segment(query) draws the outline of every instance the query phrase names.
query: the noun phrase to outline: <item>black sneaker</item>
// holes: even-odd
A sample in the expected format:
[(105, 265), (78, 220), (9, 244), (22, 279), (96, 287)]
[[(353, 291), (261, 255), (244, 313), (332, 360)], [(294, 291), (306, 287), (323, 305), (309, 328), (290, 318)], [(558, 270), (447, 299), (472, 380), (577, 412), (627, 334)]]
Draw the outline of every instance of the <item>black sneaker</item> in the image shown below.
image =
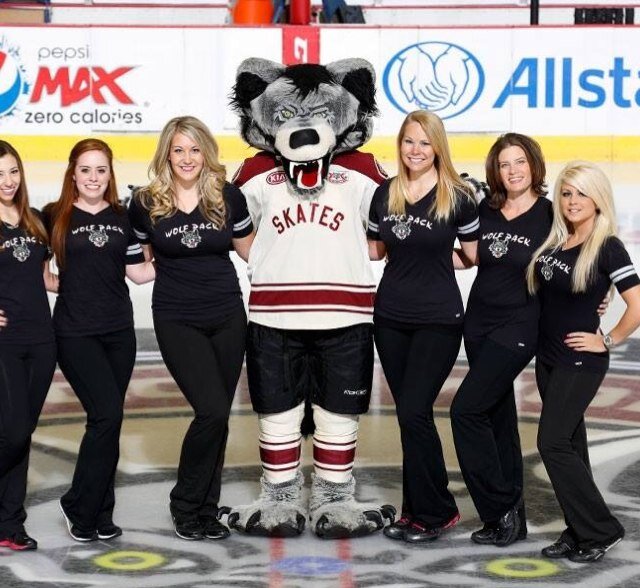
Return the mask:
[(230, 534), (230, 532), (228, 528), (214, 516), (200, 516), (199, 520), (203, 527), (203, 534), (205, 538), (215, 540), (227, 538)]
[(409, 516), (403, 515), (399, 520), (392, 523), (384, 528), (383, 533), (387, 538), (394, 539), (403, 540), (407, 531), (411, 524), (411, 520)]
[(559, 559), (567, 557), (576, 549), (571, 545), (562, 539), (558, 539), (557, 541), (541, 550), (541, 553), (544, 557), (552, 559)]
[(0, 547), (6, 547), (15, 551), (36, 550), (38, 545), (36, 540), (27, 535), (26, 531), (22, 530), (9, 536), (0, 538)]
[(592, 563), (602, 559), (607, 552), (621, 541), (623, 537), (618, 535), (617, 537), (605, 543), (587, 548), (581, 548), (571, 551), (567, 556), (570, 561), (577, 563)]
[(495, 544), (495, 542), (498, 530), (498, 526), (497, 521), (493, 523), (485, 523), (482, 529), (472, 532), (470, 537), (471, 541), (477, 544), (486, 545), (490, 545)]
[(121, 536), (123, 533), (122, 529), (118, 526), (112, 522), (106, 524), (100, 525), (97, 531), (98, 535), (98, 539), (103, 540), (109, 540)]
[(510, 545), (518, 539), (518, 535), (520, 531), (520, 521), (516, 506), (506, 512), (498, 521), (496, 534), (494, 543), (496, 546), (503, 547)]
[(82, 542), (90, 542), (98, 540), (98, 535), (96, 531), (82, 531), (75, 525), (73, 523), (65, 511), (61, 501), (59, 503), (59, 507), (67, 525), (68, 531), (70, 535), (75, 541)]
[(174, 518), (173, 519), (175, 533), (179, 537), (185, 540), (192, 540), (190, 541), (202, 540), (205, 538), (204, 531), (204, 525), (199, 519), (182, 520)]
[(451, 528), (459, 522), (460, 518), (459, 512), (456, 512), (450, 520), (439, 526), (431, 527), (427, 527), (415, 521), (411, 523), (404, 536), (405, 542), (412, 543), (423, 543), (432, 541), (437, 539), (443, 531)]

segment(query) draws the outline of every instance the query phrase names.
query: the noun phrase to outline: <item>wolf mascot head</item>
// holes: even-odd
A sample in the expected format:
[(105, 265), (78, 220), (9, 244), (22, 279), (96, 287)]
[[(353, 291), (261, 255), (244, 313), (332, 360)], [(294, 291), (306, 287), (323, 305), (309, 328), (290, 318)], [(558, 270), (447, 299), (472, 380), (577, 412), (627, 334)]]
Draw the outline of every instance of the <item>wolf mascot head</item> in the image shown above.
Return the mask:
[(240, 116), (242, 137), (252, 146), (274, 154), (281, 162), (290, 186), (300, 197), (311, 196), (322, 189), (333, 155), (359, 148), (371, 137), (373, 126), (373, 118), (377, 113), (375, 102), (375, 72), (370, 63), (362, 59), (344, 59), (326, 65), (306, 64), (286, 66), (262, 58), (251, 58), (241, 62), (232, 95), (232, 105)]

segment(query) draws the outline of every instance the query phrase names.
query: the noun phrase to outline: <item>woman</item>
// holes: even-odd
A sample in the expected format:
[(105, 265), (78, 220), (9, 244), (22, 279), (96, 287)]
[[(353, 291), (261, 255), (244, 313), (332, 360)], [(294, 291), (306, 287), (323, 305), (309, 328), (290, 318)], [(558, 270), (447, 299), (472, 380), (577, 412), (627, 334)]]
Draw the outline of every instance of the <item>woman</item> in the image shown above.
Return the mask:
[(71, 488), (61, 497), (60, 507), (72, 539), (81, 542), (112, 539), (122, 534), (122, 529), (112, 521), (115, 502), (114, 481), (119, 455), (119, 441), (125, 395), (134, 366), (136, 347), (132, 306), (124, 275), (139, 285), (154, 278), (154, 267), (145, 261), (142, 249), (130, 225), (126, 211), (119, 203), (111, 148), (99, 139), (83, 139), (71, 149), (59, 199), (45, 207), (45, 216), (51, 235), (51, 245), (59, 271), (59, 293), (55, 304), (53, 319), (58, 351), (58, 364), (87, 413), (86, 430), (81, 442)]
[[(640, 280), (621, 241), (616, 236), (616, 219), (611, 187), (604, 173), (591, 162), (576, 161), (568, 164), (561, 172), (556, 183), (553, 203), (554, 219), (550, 234), (535, 254), (528, 268), (527, 279), (530, 293), (538, 292), (542, 308), (536, 366), (536, 377), (543, 404), (538, 433), (538, 448), (565, 518), (567, 528), (556, 542), (541, 551), (548, 558), (568, 557), (573, 562), (585, 563), (597, 561), (624, 537), (624, 528), (609, 510), (596, 486), (590, 468), (584, 414), (603, 380), (609, 365), (609, 350), (622, 342), (640, 326)], [(627, 306), (623, 315), (611, 331), (604, 335), (599, 327), (598, 305), (613, 284)]]
[(484, 526), (470, 535), (475, 543), (506, 546), (527, 535), (523, 501), (523, 469), (513, 382), (533, 357), (537, 340), (539, 309), (537, 298), (528, 294), (526, 284), (526, 269), (534, 252), (548, 235), (552, 220), (551, 202), (545, 198), (545, 164), (540, 147), (532, 138), (515, 133), (509, 133), (499, 137), (490, 150), (486, 162), (486, 175), (491, 194), (479, 204), (480, 234), (476, 263), (479, 269), (470, 293), (464, 325), (464, 342), (470, 369), (455, 397), (451, 409), (452, 427), (457, 454), (463, 477)]
[(177, 535), (186, 540), (219, 539), (229, 536), (229, 531), (218, 519), (218, 505), (230, 410), (242, 365), (245, 348), (246, 316), (237, 274), (228, 253), (231, 246), (246, 262), (253, 237), (253, 228), (244, 197), (238, 189), (225, 181), (225, 169), (219, 162), (217, 145), (208, 128), (195, 117), (186, 116), (171, 119), (162, 131), (150, 169), (151, 183), (137, 193), (130, 206), (130, 217), (148, 257), (154, 256), (157, 266), (157, 276), (153, 292), (153, 314), (155, 331), (162, 356), (171, 374), (196, 413), (184, 439), (180, 459), (177, 482), (171, 493), (170, 509)]
[(55, 368), (55, 342), (45, 287), (55, 290), (55, 283), (48, 270), (48, 239), (42, 222), (37, 212), (30, 208), (22, 160), (12, 145), (0, 139), (0, 309), (0, 423), (0, 546), (19, 551), (37, 549), (37, 542), (26, 533), (24, 526), (26, 515), (24, 507), (31, 436), (36, 426)]
[(370, 258), (376, 259), (388, 258), (376, 298), (374, 313), (374, 336), (383, 369), (396, 404), (403, 451), (403, 501), (401, 518), (384, 530), (386, 537), (418, 543), (436, 539), (442, 530), (454, 526), (460, 518), (456, 504), (447, 487), (448, 479), (441, 446), (433, 416), (433, 405), (454, 364), (460, 347), (464, 309), (454, 273), (452, 251), (457, 236), (466, 255), (475, 259), (478, 227), (477, 207), (470, 189), (454, 170), (442, 121), (434, 114), (424, 111), (414, 111), (405, 118), (397, 137), (398, 175), (376, 189), (370, 209), (368, 234)]

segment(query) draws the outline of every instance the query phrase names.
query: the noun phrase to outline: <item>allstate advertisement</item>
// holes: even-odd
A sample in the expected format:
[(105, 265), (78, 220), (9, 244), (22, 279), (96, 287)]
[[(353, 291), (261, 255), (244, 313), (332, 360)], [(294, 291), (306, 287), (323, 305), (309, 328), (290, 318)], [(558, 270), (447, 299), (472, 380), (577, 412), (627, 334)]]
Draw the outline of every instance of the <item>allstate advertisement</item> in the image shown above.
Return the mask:
[(67, 135), (95, 133), (136, 133), (157, 132), (171, 116), (188, 113), (202, 117), (215, 129), (223, 128), (228, 95), (241, 59), (256, 54), (256, 46), (272, 47), (271, 52), (261, 49), (257, 52), (278, 61), (280, 56), (279, 33), (275, 31), (248, 29), (170, 29), (23, 27), (3, 27), (0, 31), (0, 134), (39, 135)]
[(639, 135), (640, 128), (640, 29), (633, 27), (585, 27), (541, 28), (532, 27), (505, 29), (394, 29), (364, 30), (350, 29), (347, 35), (336, 29), (324, 29), (321, 36), (321, 61), (326, 62), (348, 56), (364, 57), (375, 64), (378, 75), (378, 101), (381, 111), (379, 130), (382, 134), (394, 134), (406, 112), (421, 108), (435, 112), (445, 119), (448, 130), (468, 133), (501, 132), (512, 130), (539, 135)]

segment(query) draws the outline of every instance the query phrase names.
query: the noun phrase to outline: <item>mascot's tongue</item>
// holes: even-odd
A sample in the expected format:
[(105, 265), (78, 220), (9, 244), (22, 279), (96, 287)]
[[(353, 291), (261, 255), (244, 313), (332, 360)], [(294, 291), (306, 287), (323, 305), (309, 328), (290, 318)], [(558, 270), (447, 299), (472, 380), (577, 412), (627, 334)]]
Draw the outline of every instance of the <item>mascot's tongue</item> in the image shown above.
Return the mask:
[(322, 160), (320, 159), (314, 161), (301, 163), (291, 162), (290, 165), (290, 175), (292, 179), (298, 187), (310, 188), (314, 188), (320, 185), (322, 181)]

